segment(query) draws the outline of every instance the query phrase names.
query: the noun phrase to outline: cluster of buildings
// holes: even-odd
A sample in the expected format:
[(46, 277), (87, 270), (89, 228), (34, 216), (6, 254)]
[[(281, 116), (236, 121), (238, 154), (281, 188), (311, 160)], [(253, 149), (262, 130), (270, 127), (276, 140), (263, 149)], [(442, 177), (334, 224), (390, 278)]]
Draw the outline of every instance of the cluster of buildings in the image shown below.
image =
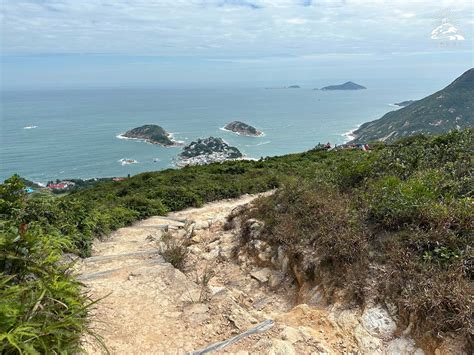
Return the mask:
[(64, 190), (75, 186), (76, 185), (74, 182), (70, 181), (59, 181), (61, 182), (53, 183), (49, 183), (46, 187), (52, 190)]

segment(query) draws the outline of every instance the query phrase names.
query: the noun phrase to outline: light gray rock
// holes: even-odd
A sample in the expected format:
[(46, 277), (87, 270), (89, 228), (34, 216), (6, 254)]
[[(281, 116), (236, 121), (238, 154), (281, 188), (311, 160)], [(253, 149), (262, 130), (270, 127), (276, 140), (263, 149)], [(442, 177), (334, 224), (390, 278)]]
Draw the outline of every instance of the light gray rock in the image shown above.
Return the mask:
[(383, 347), (383, 342), (381, 339), (371, 335), (363, 326), (359, 324), (355, 327), (354, 332), (354, 336), (358, 344), (359, 348), (363, 354), (378, 355), (382, 355), (384, 346)]
[(273, 271), (269, 277), (268, 280), (268, 284), (270, 288), (275, 288), (279, 286), (283, 281), (284, 279), (284, 275), (282, 272), (274, 271)]
[(256, 324), (257, 322), (258, 321), (247, 312), (240, 307), (236, 306), (236, 307), (232, 308), (231, 312), (228, 318), (239, 330), (244, 330), (248, 329), (251, 325), (252, 324)]
[(204, 253), (200, 256), (204, 259), (208, 261), (210, 261), (214, 260), (219, 256), (220, 252), (220, 248), (218, 247), (217, 247), (206, 253)]
[(252, 272), (250, 274), (252, 277), (262, 283), (264, 283), (268, 282), (269, 279), (272, 274), (272, 270), (268, 268), (262, 268), (264, 269), (259, 269)]
[(248, 204), (243, 204), (245, 205), (240, 205), (232, 209), (229, 215), (229, 218), (232, 219), (238, 216), (239, 216), (245, 212), (248, 207)]
[(365, 309), (363, 315), (362, 313), (361, 322), (363, 326), (371, 335), (379, 337), (386, 340), (390, 339), (393, 335), (397, 328), (396, 324), (392, 318), (391, 318), (386, 309), (383, 308), (379, 305), (373, 307)]
[(417, 348), (413, 339), (406, 337), (401, 337), (393, 340), (388, 343), (386, 347), (386, 355), (424, 355), (423, 350)]
[(272, 345), (270, 349), (269, 354), (274, 355), (296, 355), (295, 349), (289, 341), (286, 341), (278, 339), (272, 339)]
[(195, 222), (194, 229), (195, 230), (199, 230), (208, 229), (210, 226), (210, 222), (206, 220), (202, 220)]

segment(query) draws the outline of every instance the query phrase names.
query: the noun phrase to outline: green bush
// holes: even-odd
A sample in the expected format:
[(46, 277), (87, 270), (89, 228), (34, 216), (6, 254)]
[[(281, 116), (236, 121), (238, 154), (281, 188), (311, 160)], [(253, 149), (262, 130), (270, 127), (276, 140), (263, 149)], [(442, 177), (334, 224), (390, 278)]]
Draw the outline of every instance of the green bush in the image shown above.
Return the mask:
[(17, 182), (17, 177), (13, 177), (5, 185), (1, 192), (1, 198), (9, 203), (16, 217), (12, 220), (5, 220), (1, 223), (0, 240), (0, 269), (2, 273), (0, 277), (0, 353), (64, 353), (80, 351), (79, 340), (82, 332), (87, 331), (87, 301), (80, 291), (80, 285), (69, 272), (69, 266), (61, 262), (62, 251), (70, 248), (70, 240), (58, 234), (45, 234), (39, 223), (26, 223), (23, 219), (25, 214), (22, 208), (25, 196), (21, 193), (23, 186)]

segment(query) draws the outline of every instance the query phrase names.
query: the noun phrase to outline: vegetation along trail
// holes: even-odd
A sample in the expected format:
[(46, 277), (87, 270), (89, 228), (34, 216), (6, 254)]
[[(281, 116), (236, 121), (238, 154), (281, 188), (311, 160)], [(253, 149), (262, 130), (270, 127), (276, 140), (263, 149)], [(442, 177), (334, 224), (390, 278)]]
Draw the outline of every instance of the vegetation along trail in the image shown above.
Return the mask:
[[(211, 349), (234, 353), (270, 353), (274, 354), (371, 352), (386, 349), (388, 353), (422, 353), (410, 338), (394, 336), (395, 324), (388, 314), (378, 307), (364, 310), (347, 309), (340, 304), (326, 305), (314, 290), (304, 292), (288, 275), (274, 268), (262, 267), (262, 261), (239, 249), (241, 229), (238, 225), (229, 225), (228, 221), (237, 218), (259, 195), (246, 195), (240, 198), (209, 203), (200, 208), (192, 208), (170, 214), (166, 217), (153, 217), (116, 231), (108, 239), (94, 244), (92, 257), (83, 259), (77, 266), (79, 277), (94, 299), (100, 299), (92, 313), (92, 328), (101, 337), (111, 353), (164, 353), (169, 354), (205, 351)], [(97, 343), (88, 337), (84, 343), (87, 353), (105, 352)]]

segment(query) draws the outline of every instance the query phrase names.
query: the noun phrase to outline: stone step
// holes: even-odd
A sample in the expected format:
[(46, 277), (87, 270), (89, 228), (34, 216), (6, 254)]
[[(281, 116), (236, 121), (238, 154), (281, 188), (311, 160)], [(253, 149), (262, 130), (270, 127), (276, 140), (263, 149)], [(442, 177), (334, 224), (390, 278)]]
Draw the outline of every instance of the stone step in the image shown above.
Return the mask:
[[(89, 281), (97, 279), (104, 279), (124, 271), (129, 270), (131, 273), (138, 269), (143, 269), (143, 267), (147, 267), (159, 265), (169, 266), (169, 263), (165, 262), (163, 258), (158, 258), (142, 262), (138, 264), (124, 266), (116, 268), (99, 271), (78, 275), (77, 278), (80, 281)], [(155, 268), (151, 268), (151, 270), (155, 270)]]
[(109, 255), (96, 256), (90, 257), (83, 259), (84, 264), (85, 263), (94, 263), (104, 261), (114, 260), (126, 258), (128, 259), (133, 258), (147, 256), (156, 256), (160, 258), (162, 258), (158, 251), (156, 250), (147, 250), (145, 251), (140, 251), (128, 253), (115, 254)]

